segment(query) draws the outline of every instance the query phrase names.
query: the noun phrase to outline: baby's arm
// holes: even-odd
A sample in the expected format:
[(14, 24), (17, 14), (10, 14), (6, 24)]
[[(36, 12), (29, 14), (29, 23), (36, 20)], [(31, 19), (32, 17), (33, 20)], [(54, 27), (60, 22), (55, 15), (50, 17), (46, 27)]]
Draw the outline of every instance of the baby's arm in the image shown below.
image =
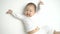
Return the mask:
[(44, 4), (42, 0), (40, 0), (39, 4), (41, 5), (45, 5)]
[(37, 11), (41, 10), (40, 9), (40, 5), (44, 5), (44, 3), (40, 0), (39, 1), (37, 8)]
[(33, 34), (40, 30), (41, 29), (37, 26), (34, 30), (28, 32), (28, 34)]
[(9, 9), (6, 13), (9, 14), (15, 18), (19, 20), (21, 20), (21, 16), (19, 16), (13, 13), (13, 11)]

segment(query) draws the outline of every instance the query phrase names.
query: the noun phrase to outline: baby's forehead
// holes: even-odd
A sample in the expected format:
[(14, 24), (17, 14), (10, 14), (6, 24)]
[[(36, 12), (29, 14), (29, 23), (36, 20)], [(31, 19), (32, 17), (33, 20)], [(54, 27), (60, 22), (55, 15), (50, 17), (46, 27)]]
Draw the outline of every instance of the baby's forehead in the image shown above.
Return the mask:
[(33, 6), (28, 6), (24, 9), (29, 10), (27, 9), (34, 10), (35, 10), (35, 7)]
[(28, 5), (25, 7), (34, 7), (34, 5)]
[(27, 4), (25, 7), (25, 9), (31, 8), (36, 10), (36, 5), (32, 3), (33, 4), (29, 3), (31, 4)]
[(37, 8), (33, 5), (29, 5), (24, 8), (32, 8), (36, 9)]

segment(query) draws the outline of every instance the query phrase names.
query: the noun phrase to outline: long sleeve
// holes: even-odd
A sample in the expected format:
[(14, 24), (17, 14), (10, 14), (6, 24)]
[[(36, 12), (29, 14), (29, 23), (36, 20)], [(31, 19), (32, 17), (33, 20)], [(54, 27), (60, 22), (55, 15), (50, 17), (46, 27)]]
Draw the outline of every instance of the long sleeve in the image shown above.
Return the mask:
[(38, 2), (37, 11), (41, 10), (40, 9), (40, 5), (44, 5), (43, 1), (40, 0), (39, 4)]
[(40, 4), (39, 2), (36, 10), (37, 11), (41, 10), (40, 9)]
[(23, 16), (19, 14), (12, 13), (11, 16), (12, 16), (17, 19), (20, 20), (24, 17)]

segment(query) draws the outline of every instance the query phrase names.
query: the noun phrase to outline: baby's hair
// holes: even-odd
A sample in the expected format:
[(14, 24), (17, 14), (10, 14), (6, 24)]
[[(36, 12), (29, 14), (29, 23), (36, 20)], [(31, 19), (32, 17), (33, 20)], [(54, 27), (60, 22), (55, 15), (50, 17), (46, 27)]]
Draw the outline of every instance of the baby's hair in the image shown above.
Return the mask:
[(36, 5), (33, 3), (28, 3), (25, 8), (30, 5), (33, 5), (35, 8), (35, 12), (36, 10)]

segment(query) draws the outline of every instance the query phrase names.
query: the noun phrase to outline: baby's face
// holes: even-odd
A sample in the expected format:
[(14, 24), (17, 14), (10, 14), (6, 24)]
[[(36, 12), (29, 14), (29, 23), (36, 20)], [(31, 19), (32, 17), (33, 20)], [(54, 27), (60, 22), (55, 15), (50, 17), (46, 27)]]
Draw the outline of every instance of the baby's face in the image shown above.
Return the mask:
[(25, 9), (24, 14), (25, 16), (30, 17), (34, 15), (35, 13), (35, 7), (32, 5), (28, 5)]

